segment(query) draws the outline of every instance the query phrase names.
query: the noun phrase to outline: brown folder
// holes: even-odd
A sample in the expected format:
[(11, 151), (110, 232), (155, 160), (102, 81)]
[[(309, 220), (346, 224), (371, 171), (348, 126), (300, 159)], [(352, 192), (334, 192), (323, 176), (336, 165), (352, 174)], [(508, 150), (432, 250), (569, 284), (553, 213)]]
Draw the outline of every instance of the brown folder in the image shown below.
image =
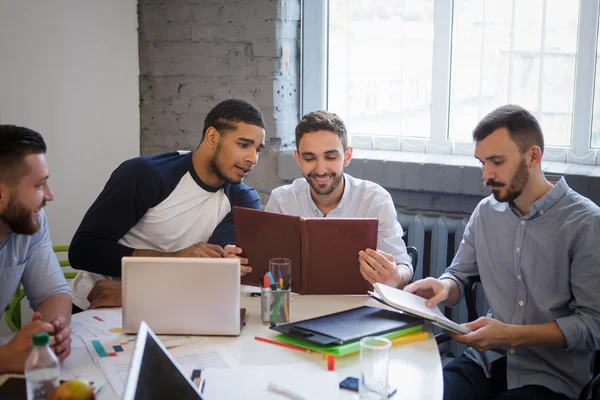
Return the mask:
[(358, 252), (367, 248), (377, 249), (378, 219), (366, 219), (302, 218), (243, 208), (233, 207), (236, 244), (244, 250), (243, 256), (248, 258), (253, 271), (242, 278), (242, 284), (260, 285), (263, 276), (269, 269), (269, 259), (278, 257), (289, 258), (292, 262), (292, 291), (304, 294), (364, 294), (373, 287), (360, 274), (358, 258)]

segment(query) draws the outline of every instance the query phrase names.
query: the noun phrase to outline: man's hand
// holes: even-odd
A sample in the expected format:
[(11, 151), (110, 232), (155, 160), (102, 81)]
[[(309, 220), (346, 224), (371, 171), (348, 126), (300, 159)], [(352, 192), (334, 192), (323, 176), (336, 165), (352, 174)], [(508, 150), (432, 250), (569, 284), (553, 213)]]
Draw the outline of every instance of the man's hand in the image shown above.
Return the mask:
[[(50, 322), (54, 328), (54, 333), (55, 343), (53, 347), (54, 352), (61, 361), (66, 359), (70, 355), (71, 349), (71, 333), (72, 331), (64, 316), (57, 316)], [(39, 314), (41, 320), (41, 314), (37, 313), (35, 314)]]
[(103, 279), (98, 281), (87, 296), (88, 301), (91, 302), (90, 309), (105, 307), (122, 307), (122, 288), (121, 281), (116, 281)]
[(410, 279), (410, 271), (406, 267), (406, 273), (399, 273), (398, 268), (405, 268), (401, 266), (397, 266), (392, 255), (380, 250), (367, 249), (359, 252), (359, 264), (360, 272), (364, 279), (372, 284), (377, 283), (382, 283), (394, 287), (402, 287), (407, 284)]
[(491, 349), (507, 346), (512, 346), (513, 336), (513, 330), (511, 325), (503, 323), (495, 319), (485, 317), (481, 317), (474, 321), (463, 325), (472, 331), (471, 333), (462, 335), (448, 332), (448, 335), (458, 342), (471, 346), (480, 352)]
[[(54, 333), (55, 329), (52, 324), (41, 321), (41, 313), (34, 313), (32, 322), (22, 327), (16, 334), (10, 342), (2, 348), (2, 358), (0, 368), (0, 372), (15, 372), (22, 373), (24, 370), (25, 362), (32, 350), (33, 346), (32, 338), (35, 333), (42, 332), (46, 332), (51, 335)], [(49, 345), (54, 346), (56, 343), (55, 338), (51, 336)]]
[(172, 254), (177, 257), (189, 257), (212, 258), (219, 258), (226, 257), (227, 253), (224, 249), (217, 245), (201, 242), (193, 245), (185, 249), (180, 250)]
[(451, 280), (445, 279), (438, 279), (430, 277), (423, 279), (406, 286), (404, 290), (429, 300), (425, 303), (427, 307), (432, 307), (447, 300), (450, 292)]
[(241, 268), (240, 269), (240, 275), (243, 276), (252, 271), (252, 267), (248, 265), (249, 261), (248, 259), (243, 257), (239, 256), (243, 251), (242, 249), (233, 245), (226, 245), (224, 250), (227, 253), (225, 257), (230, 258), (235, 257), (240, 259)]

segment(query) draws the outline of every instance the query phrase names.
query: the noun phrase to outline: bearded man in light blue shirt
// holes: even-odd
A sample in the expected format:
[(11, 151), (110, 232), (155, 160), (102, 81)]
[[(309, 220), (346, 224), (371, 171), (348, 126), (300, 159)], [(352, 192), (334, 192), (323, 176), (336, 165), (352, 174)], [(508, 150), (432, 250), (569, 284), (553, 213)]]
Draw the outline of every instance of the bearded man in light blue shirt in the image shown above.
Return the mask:
[(386, 190), (376, 183), (355, 178), (345, 173), (344, 168), (348, 166), (352, 157), (352, 148), (348, 144), (346, 127), (340, 117), (327, 111), (316, 111), (307, 114), (301, 119), (296, 128), (296, 149), (294, 153), (304, 177), (297, 179), (290, 185), (286, 185), (273, 190), (265, 211), (302, 217), (323, 218), (375, 218), (379, 219), (377, 249), (363, 249), (358, 255), (360, 272), (365, 280), (372, 284), (377, 282), (401, 288), (409, 282), (413, 274), (410, 257), (407, 253), (405, 244), (402, 238), (403, 230), (397, 220), (396, 210), (390, 194)]
[(508, 105), (492, 111), (478, 124), (473, 133), (476, 144), (475, 157), (481, 162), (484, 185), (491, 187), (492, 195), (482, 200), (472, 214), (455, 258), (440, 279), (427, 278), (407, 286), (405, 290), (428, 298), (428, 307), (441, 303), (451, 306), (459, 301), (469, 277), (479, 275), (491, 309), (488, 315), (466, 325), (472, 332), (465, 335), (450, 334), (457, 341), (472, 347), (444, 368), (444, 399), (538, 399), (562, 399), (577, 398), (583, 387), (591, 377), (595, 351), (600, 349), (600, 265), (600, 208), (591, 201), (570, 189), (563, 178), (553, 185), (546, 179), (540, 165), (544, 148), (543, 134), (536, 118), (520, 106)]
[(63, 360), (70, 354), (71, 334), (70, 321), (72, 304), (71, 293), (52, 248), (44, 207), (47, 202), (53, 200), (53, 194), (48, 185), (48, 168), (45, 155), (46, 145), (42, 137), (36, 132), (26, 128), (9, 125), (0, 125), (0, 314), (4, 311), (19, 284), (22, 283), (31, 307), (35, 311), (31, 322), (23, 325), (21, 329), (9, 343), (0, 347), (0, 373), (13, 372), (23, 372), (25, 361), (32, 349), (32, 335), (38, 332), (47, 332), (51, 335), (50, 344), (59, 358)]

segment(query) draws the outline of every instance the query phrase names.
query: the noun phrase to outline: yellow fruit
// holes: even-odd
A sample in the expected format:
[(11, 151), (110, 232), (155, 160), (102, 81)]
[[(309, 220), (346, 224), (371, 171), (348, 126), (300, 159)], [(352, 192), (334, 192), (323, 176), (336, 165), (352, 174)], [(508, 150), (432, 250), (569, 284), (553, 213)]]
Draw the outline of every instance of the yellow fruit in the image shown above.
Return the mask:
[(47, 400), (95, 400), (95, 396), (91, 385), (86, 379), (77, 378), (66, 381), (52, 391)]

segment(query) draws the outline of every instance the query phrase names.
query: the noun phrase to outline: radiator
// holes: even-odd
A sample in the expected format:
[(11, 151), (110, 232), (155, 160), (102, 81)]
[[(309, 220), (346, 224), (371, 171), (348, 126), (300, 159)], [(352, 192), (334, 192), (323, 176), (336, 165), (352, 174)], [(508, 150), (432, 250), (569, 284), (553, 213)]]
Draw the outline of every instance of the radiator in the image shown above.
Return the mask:
[[(416, 247), (419, 253), (419, 258), (414, 280), (421, 279), (425, 277), (439, 277), (451, 262), (458, 249), (470, 216), (435, 215), (419, 213), (408, 213), (398, 210), (398, 220), (405, 232), (404, 239), (407, 245)], [(456, 307), (444, 309), (445, 315), (457, 323), (463, 323), (467, 321), (467, 312), (464, 298)], [(486, 314), (489, 308), (482, 290), (478, 290), (477, 299), (477, 311), (480, 316)], [(452, 341), (442, 350), (455, 356), (462, 353), (466, 347)], [(436, 327), (433, 332), (438, 333), (442, 331)]]

